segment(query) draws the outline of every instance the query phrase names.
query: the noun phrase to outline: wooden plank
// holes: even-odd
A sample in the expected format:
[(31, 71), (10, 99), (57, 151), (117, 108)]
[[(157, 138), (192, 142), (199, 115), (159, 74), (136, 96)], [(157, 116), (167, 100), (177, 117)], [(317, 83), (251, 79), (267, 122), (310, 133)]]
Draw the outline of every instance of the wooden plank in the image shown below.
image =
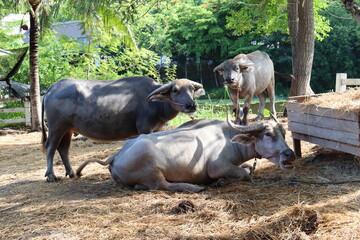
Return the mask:
[(296, 103), (300, 104), (304, 101), (310, 99), (310, 98), (319, 97), (327, 93), (320, 93), (322, 94), (307, 95), (295, 96), (289, 97), (289, 101), (292, 102), (298, 102)]
[(6, 98), (4, 99), (0, 99), (0, 102), (18, 102), (22, 100), (18, 98)]
[(22, 119), (12, 119), (0, 120), (0, 124), (5, 123), (20, 123), (25, 122), (25, 118), (20, 118)]
[(360, 156), (360, 147), (358, 146), (350, 145), (334, 141), (330, 141), (326, 139), (318, 138), (317, 137), (300, 134), (301, 133), (292, 132), (292, 137), (295, 139), (302, 140), (316, 144), (326, 147), (336, 150), (352, 154), (356, 156)]
[(360, 112), (352, 111), (341, 111), (337, 109), (333, 109), (320, 107), (316, 106), (301, 104), (300, 104), (296, 102), (287, 102), (287, 108), (288, 112), (298, 112), (306, 114), (310, 114), (320, 116), (333, 118), (344, 119), (346, 120), (359, 122), (360, 120)]
[(24, 112), (25, 110), (25, 108), (7, 108), (3, 109), (0, 109), (0, 113), (5, 113), (20, 112)]
[(307, 114), (296, 112), (288, 112), (288, 118), (290, 122), (295, 122), (302, 123), (308, 125), (324, 128), (347, 132), (358, 134), (360, 134), (360, 131), (359, 122), (351, 121), (343, 119), (333, 118), (309, 114)]
[(342, 84), (347, 85), (360, 85), (360, 79), (350, 78), (352, 79), (343, 79)]
[(352, 145), (359, 146), (359, 134), (350, 133), (346, 132), (343, 132), (335, 130), (322, 128), (312, 126), (300, 123), (293, 122), (289, 122), (288, 125), (288, 129), (293, 132), (301, 133), (305, 135), (313, 136), (326, 139), (333, 140), (339, 142), (347, 143)]

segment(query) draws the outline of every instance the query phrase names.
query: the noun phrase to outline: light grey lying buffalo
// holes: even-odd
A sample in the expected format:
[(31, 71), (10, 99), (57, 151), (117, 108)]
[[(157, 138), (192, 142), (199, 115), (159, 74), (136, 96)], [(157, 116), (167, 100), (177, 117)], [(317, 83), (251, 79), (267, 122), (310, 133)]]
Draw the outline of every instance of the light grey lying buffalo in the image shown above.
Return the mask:
[(275, 103), (275, 83), (273, 62), (267, 54), (259, 51), (257, 51), (247, 54), (240, 54), (231, 59), (225, 61), (216, 67), (215, 67), (213, 71), (218, 73), (224, 77), (225, 83), (229, 89), (230, 97), (233, 103), (235, 111), (239, 109), (238, 102), (238, 98), (244, 98), (245, 100), (243, 108), (243, 118), (242, 121), (238, 110), (235, 115), (236, 118), (235, 123), (240, 123), (244, 125), (248, 125), (247, 117), (251, 102), (254, 95), (258, 97), (259, 101), (259, 111), (255, 120), (261, 120), (264, 116), (264, 111), (266, 100), (266, 95), (265, 90), (267, 89), (268, 96), (270, 100), (270, 110), (273, 115), (276, 116)]
[[(73, 79), (63, 79), (51, 86), (45, 95), (43, 101), (42, 121), (43, 137), (42, 141), (46, 150), (47, 162), (47, 170), (45, 175), (48, 181), (58, 181), (53, 170), (53, 157), (57, 149), (66, 169), (66, 173), (70, 178), (75, 176), (69, 161), (69, 150), (72, 133), (77, 132), (91, 139), (111, 141), (123, 139), (140, 134), (145, 134), (160, 130), (165, 123), (177, 116), (178, 112), (191, 113), (195, 112), (197, 108), (193, 98), (205, 94), (202, 84), (186, 79), (178, 79), (162, 86), (149, 77), (127, 77), (122, 79), (111, 81), (81, 80)], [(44, 123), (44, 110), (47, 116), (49, 137), (47, 138)]]
[(99, 160), (89, 160), (81, 165), (77, 171), (79, 177), (83, 168), (90, 162), (97, 162), (103, 165), (110, 165), (109, 169), (115, 182), (135, 187), (135, 189), (159, 189), (184, 192), (198, 192), (206, 188), (201, 184), (208, 184), (215, 180), (222, 178), (230, 178), (234, 180), (240, 180), (249, 174), (249, 169), (240, 165), (255, 157), (263, 157), (280, 166), (284, 171), (293, 168), (291, 161), (295, 159), (293, 151), (289, 148), (284, 139), (285, 131), (279, 123), (271, 121), (248, 126), (235, 125), (231, 122), (211, 119), (200, 119), (190, 121), (175, 129), (140, 136), (126, 141), (122, 149), (104, 162)]

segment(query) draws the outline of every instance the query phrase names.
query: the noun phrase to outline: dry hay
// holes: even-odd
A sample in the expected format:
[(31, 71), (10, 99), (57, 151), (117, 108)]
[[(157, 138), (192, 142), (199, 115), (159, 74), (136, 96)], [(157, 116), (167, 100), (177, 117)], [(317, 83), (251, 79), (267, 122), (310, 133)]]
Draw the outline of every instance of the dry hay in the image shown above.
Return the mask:
[(306, 105), (320, 106), (326, 108), (338, 109), (346, 112), (351, 111), (360, 111), (360, 88), (348, 88), (347, 91), (339, 93), (337, 92), (333, 92), (324, 94), (314, 95), (305, 98), (305, 99), (302, 103)]
[[(299, 184), (294, 186), (283, 184), (271, 187), (254, 186), (250, 181), (229, 184), (216, 188), (210, 188), (198, 194), (173, 193), (162, 191), (136, 191), (116, 184), (112, 181), (107, 168), (93, 163), (83, 170), (84, 177), (76, 180), (65, 178), (55, 183), (47, 183), (44, 176), (46, 164), (40, 145), (40, 133), (34, 132), (0, 134), (0, 239), (300, 239), (360, 239), (360, 184), (328, 185), (313, 185)], [(303, 142), (303, 158), (295, 162), (296, 170), (284, 171), (263, 159), (258, 161), (255, 177), (259, 182), (261, 177), (263, 182), (271, 182), (289, 178), (306, 179), (316, 181), (332, 181), (360, 179), (360, 160), (354, 156), (326, 149), (314, 149), (314, 145)], [(88, 158), (104, 159), (121, 148), (123, 142), (99, 143), (90, 141), (74, 140), (70, 150), (71, 162), (75, 168)], [(60, 176), (66, 171), (56, 155), (55, 173)], [(292, 138), (287, 137), (290, 147)]]

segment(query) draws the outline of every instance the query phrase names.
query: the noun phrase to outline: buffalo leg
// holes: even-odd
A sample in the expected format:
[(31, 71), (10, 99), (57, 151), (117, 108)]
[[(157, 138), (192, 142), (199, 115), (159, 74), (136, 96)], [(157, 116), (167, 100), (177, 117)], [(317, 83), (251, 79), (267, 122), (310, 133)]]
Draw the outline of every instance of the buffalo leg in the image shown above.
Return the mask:
[(53, 182), (61, 180), (55, 176), (53, 168), (53, 161), (54, 155), (61, 139), (62, 138), (62, 134), (60, 134), (57, 132), (58, 133), (50, 134), (49, 133), (49, 137), (47, 140), (45, 144), (46, 150), (47, 164), (47, 168), (45, 176), (46, 177), (48, 182)]
[(252, 96), (250, 96), (246, 98), (245, 101), (243, 109), (243, 115), (244, 113), (241, 123), (242, 125), (246, 125), (248, 124), (248, 120), (247, 119), (248, 113), (250, 109), (250, 105), (252, 98)]
[(241, 110), (240, 112), (240, 107), (238, 102), (238, 98), (237, 91), (230, 88), (228, 88), (229, 90), (231, 100), (233, 104), (234, 110), (233, 108), (235, 115), (235, 122), (236, 124), (240, 124), (241, 122), (240, 114)]
[(204, 186), (196, 185), (197, 184), (183, 183), (173, 183), (167, 182), (165, 189), (168, 190), (175, 192), (179, 192), (194, 193), (200, 192), (204, 190), (205, 188)]
[(239, 181), (249, 176), (250, 172), (250, 168), (248, 165), (240, 166), (234, 165), (230, 164), (232, 165), (222, 166), (221, 168), (216, 166), (213, 166), (211, 172), (209, 172), (209, 176), (213, 179), (217, 179), (216, 183), (226, 182), (226, 179), (236, 179), (236, 181)]
[(270, 108), (271, 108), (270, 110), (272, 114), (276, 117), (275, 99), (275, 95), (274, 84), (273, 82), (275, 81), (272, 81), (272, 82), (267, 89), (268, 95), (270, 102)]
[(264, 112), (266, 101), (266, 96), (265, 92), (263, 92), (257, 95), (257, 96), (259, 100), (259, 109), (257, 117), (253, 120), (257, 121), (262, 120), (264, 117)]
[(69, 151), (71, 140), (72, 135), (72, 131), (68, 131), (63, 137), (61, 140), (59, 145), (57, 149), (61, 157), (61, 158), (66, 170), (66, 176), (68, 176), (72, 179), (75, 175), (70, 163), (69, 158)]

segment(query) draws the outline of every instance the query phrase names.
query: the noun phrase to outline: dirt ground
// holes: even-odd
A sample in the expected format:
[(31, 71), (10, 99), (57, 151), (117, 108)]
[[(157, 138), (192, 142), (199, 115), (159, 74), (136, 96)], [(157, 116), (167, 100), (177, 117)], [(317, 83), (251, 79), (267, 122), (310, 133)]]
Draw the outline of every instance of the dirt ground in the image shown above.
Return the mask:
[[(294, 184), (283, 184), (266, 187), (255, 185), (250, 180), (209, 189), (197, 194), (174, 193), (161, 191), (138, 191), (117, 185), (112, 181), (108, 169), (97, 164), (88, 165), (83, 171), (84, 176), (79, 179), (71, 179), (64, 177), (65, 170), (57, 154), (55, 161), (55, 174), (62, 177), (61, 181), (49, 184), (45, 179), (46, 162), (40, 146), (41, 133), (35, 132), (6, 130), (1, 129), (0, 134), (0, 239), (360, 239), (360, 183), (332, 184), (321, 185), (300, 183)], [(317, 182), (360, 181), (360, 158), (351, 155), (322, 148), (302, 141), (303, 158), (296, 160), (294, 170), (283, 171), (273, 164), (264, 159), (258, 160), (255, 175), (255, 181), (268, 184), (289, 178)], [(105, 159), (120, 149), (124, 142), (98, 143), (90, 140), (84, 141), (78, 137), (73, 139), (70, 151), (71, 162), (75, 170), (84, 161), (91, 158)], [(292, 148), (292, 140), (288, 132), (287, 141)], [(287, 119), (282, 119), (285, 125)]]

